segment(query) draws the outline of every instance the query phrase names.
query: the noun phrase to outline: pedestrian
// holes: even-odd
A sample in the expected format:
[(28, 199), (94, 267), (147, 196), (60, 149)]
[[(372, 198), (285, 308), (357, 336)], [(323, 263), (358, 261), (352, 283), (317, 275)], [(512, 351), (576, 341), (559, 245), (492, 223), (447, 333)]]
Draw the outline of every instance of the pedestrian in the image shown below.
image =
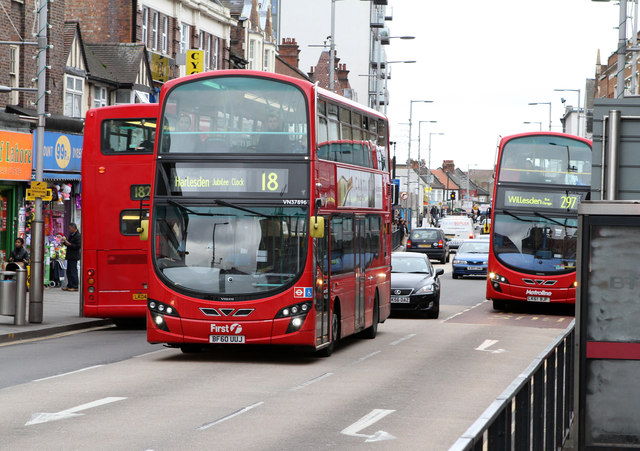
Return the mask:
[(3, 270), (5, 270), (8, 263), (12, 262), (17, 264), (23, 268), (29, 263), (29, 253), (24, 246), (24, 238), (18, 237), (15, 241), (15, 248), (11, 252), (9, 257), (8, 262), (4, 263)]
[(78, 291), (79, 280), (78, 279), (78, 262), (80, 258), (81, 240), (81, 235), (75, 223), (70, 223), (69, 228), (70, 233), (69, 238), (64, 240), (64, 243), (67, 247), (66, 257), (67, 263), (67, 286), (61, 289), (65, 291)]
[(406, 220), (402, 219), (400, 221), (400, 227), (402, 231), (403, 236), (402, 243), (405, 246), (408, 238), (409, 232), (408, 226)]

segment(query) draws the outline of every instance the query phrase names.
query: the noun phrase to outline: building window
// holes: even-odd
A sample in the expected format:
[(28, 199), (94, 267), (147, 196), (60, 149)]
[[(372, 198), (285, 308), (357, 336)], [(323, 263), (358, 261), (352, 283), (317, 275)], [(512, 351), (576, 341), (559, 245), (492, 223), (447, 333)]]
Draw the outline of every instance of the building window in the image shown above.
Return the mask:
[[(10, 58), (9, 65), (9, 87), (14, 88), (19, 88), (19, 59), (20, 51), (18, 46), (11, 45), (9, 49)], [(11, 104), (17, 104), (19, 101), (19, 91), (11, 91), (9, 96), (9, 100)]]
[(264, 54), (264, 65), (263, 69), (264, 71), (268, 71), (270, 66), (269, 67), (270, 61), (270, 51), (267, 49), (265, 49)]
[(94, 97), (93, 106), (96, 107), (103, 107), (107, 105), (107, 90), (105, 87), (95, 86), (94, 89)]
[(217, 71), (218, 67), (219, 49), (219, 38), (216, 37), (214, 41), (213, 56), (213, 65), (212, 69)]
[(142, 42), (146, 45), (144, 46), (148, 45), (148, 16), (149, 12), (148, 8), (144, 7), (143, 9), (142, 16)]
[(205, 51), (205, 70), (207, 71), (211, 69), (211, 45), (212, 37), (211, 35), (207, 35)]
[(151, 37), (152, 41), (151, 45), (153, 50), (157, 50), (158, 46), (158, 24), (159, 16), (157, 12), (154, 12), (153, 15), (152, 30)]
[(182, 23), (184, 24), (181, 24), (180, 32), (180, 53), (186, 53), (186, 52), (189, 48), (189, 36), (190, 26), (186, 24)]
[(250, 70), (254, 69), (255, 49), (256, 45), (256, 41), (254, 40), (250, 40), (249, 53), (248, 57), (249, 67)]
[(82, 115), (82, 101), (84, 80), (82, 78), (69, 75), (66, 75), (65, 96), (65, 115), (76, 118), (80, 118)]
[(168, 52), (168, 18), (167, 16), (163, 16), (162, 21), (161, 42), (161, 50), (163, 54), (167, 54)]

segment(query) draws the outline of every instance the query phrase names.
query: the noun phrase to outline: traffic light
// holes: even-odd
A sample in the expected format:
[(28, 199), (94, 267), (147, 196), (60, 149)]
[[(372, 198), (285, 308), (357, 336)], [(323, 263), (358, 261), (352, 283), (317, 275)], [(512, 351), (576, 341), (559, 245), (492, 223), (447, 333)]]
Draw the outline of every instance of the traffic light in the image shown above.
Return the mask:
[(456, 192), (454, 191), (453, 190), (450, 194), (450, 199), (452, 200), (456, 200)]

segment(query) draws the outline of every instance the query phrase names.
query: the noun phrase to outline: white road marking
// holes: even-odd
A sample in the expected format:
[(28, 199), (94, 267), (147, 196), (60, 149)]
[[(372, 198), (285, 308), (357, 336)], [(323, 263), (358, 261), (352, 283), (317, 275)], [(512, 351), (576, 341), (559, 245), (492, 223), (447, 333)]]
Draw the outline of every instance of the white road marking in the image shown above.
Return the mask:
[(372, 353), (358, 359), (352, 363), (352, 365), (355, 364), (359, 363), (377, 354), (381, 353), (381, 351), (376, 351)]
[(335, 373), (325, 373), (325, 374), (309, 380), (301, 384), (291, 388), (289, 391), (295, 391), (306, 387), (325, 378), (333, 375)]
[(492, 350), (488, 349), (490, 347), (499, 342), (497, 341), (499, 340), (492, 340), (486, 339), (479, 347), (475, 348), (475, 350), (488, 352), (495, 353), (502, 353), (507, 351), (503, 349)]
[(486, 302), (488, 302), (489, 301), (486, 300), (482, 301), (473, 306), (467, 308), (447, 318), (442, 320), (442, 322), (444, 322), (450, 320), (467, 312), (481, 305)]
[(204, 430), (239, 415), (249, 411), (250, 410), (265, 403), (263, 402), (259, 402), (243, 408), (226, 416), (213, 421), (202, 425), (197, 428), (197, 430)]
[(404, 341), (412, 338), (416, 336), (416, 334), (410, 334), (408, 335), (403, 337), (389, 344), (393, 346), (398, 344)]
[(65, 376), (90, 370), (96, 368), (104, 366), (105, 365), (95, 365), (93, 366), (92, 366), (73, 371), (56, 375), (48, 377), (37, 379), (32, 382), (38, 382), (56, 378)]
[(384, 431), (378, 431), (371, 435), (357, 433), (360, 431), (370, 426), (396, 410), (375, 409), (356, 422), (341, 431), (342, 434), (357, 437), (362, 437), (366, 438), (365, 442), (371, 442), (395, 439), (396, 437)]
[(84, 415), (76, 413), (77, 412), (99, 406), (127, 399), (126, 397), (108, 397), (68, 409), (55, 413), (34, 413), (31, 418), (25, 425), (26, 426), (60, 420)]

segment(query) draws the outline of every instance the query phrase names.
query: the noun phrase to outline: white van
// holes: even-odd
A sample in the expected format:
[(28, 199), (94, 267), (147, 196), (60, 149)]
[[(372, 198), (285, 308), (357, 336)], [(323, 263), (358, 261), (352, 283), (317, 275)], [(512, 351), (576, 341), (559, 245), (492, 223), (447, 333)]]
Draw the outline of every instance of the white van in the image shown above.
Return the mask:
[(450, 249), (457, 249), (462, 242), (463, 241), (469, 239), (473, 239), (475, 235), (473, 222), (471, 218), (464, 216), (450, 216), (440, 219), (440, 227), (444, 232), (446, 237), (450, 239), (449, 245)]

